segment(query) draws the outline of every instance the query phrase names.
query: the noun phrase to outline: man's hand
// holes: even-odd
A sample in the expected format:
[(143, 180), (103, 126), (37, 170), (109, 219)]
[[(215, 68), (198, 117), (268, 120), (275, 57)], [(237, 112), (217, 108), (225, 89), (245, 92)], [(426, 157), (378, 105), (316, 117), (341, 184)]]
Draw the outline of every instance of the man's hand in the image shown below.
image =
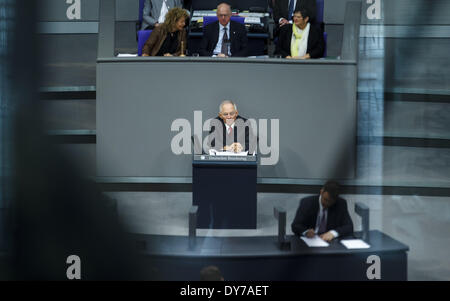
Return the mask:
[(242, 152), (243, 148), (241, 144), (239, 143), (234, 143), (229, 146), (225, 146), (224, 149), (226, 151), (232, 151), (236, 153), (241, 152)]
[(326, 241), (329, 242), (333, 239), (335, 238), (333, 234), (330, 231), (325, 233), (321, 235), (320, 234), (320, 238), (321, 238)]
[(287, 24), (289, 24), (289, 21), (287, 19), (283, 18), (279, 21), (279, 26), (281, 27)]
[(144, 53), (143, 52), (142, 56), (148, 57), (149, 55), (150, 54)]
[(309, 231), (308, 229), (305, 235), (307, 238), (313, 238), (315, 235), (316, 234), (314, 230), (313, 229), (309, 229)]
[(169, 53), (165, 53), (164, 56), (166, 57), (170, 57), (173, 55)]
[(242, 152), (243, 148), (241, 144), (239, 143), (234, 143), (231, 145), (232, 151), (234, 151), (235, 153)]
[(222, 53), (221, 53), (216, 56), (218, 57), (226, 57), (228, 56)]
[(159, 22), (155, 23), (154, 27), (156, 28), (157, 27), (161, 26), (161, 23), (157, 23)]

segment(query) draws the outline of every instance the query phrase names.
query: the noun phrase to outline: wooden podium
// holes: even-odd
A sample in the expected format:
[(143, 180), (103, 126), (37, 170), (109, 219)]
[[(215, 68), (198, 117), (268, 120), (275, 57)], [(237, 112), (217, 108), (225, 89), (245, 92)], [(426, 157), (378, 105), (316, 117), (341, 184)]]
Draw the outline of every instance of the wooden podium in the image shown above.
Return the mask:
[(216, 229), (256, 229), (257, 197), (256, 187), (257, 167), (257, 156), (224, 156), (194, 155), (193, 162), (193, 205), (198, 206), (197, 228)]

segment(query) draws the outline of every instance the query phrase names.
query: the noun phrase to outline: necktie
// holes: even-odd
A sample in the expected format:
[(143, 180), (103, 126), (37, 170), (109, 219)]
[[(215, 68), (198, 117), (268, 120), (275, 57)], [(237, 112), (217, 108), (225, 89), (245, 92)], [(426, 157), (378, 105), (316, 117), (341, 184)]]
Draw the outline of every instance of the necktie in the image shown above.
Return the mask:
[(224, 32), (222, 40), (221, 53), (227, 55), (228, 55), (228, 42), (229, 44), (227, 33), (227, 29), (228, 28), (224, 27)]
[(232, 127), (230, 126), (229, 125), (228, 131), (228, 135), (231, 135), (232, 131)]
[(292, 20), (292, 18), (294, 11), (294, 4), (295, 0), (290, 0), (289, 4), (288, 19), (288, 20)]
[(326, 215), (327, 209), (323, 209), (321, 217), (321, 219), (319, 227), (318, 234), (321, 234), (326, 232), (327, 221), (326, 220)]

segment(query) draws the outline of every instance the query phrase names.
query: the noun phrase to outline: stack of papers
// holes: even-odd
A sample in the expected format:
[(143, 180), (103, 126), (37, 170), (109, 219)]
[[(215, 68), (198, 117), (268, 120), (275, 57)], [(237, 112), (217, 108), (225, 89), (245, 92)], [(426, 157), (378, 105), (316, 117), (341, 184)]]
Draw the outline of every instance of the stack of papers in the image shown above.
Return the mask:
[(261, 19), (257, 17), (245, 17), (244, 23), (249, 24), (261, 24)]
[(221, 156), (246, 156), (248, 155), (248, 151), (244, 152), (239, 152), (237, 153), (233, 152), (225, 151), (223, 152), (216, 152), (216, 155)]
[(318, 236), (317, 235), (312, 238), (308, 238), (304, 236), (301, 237), (301, 238), (308, 246), (309, 247), (327, 247), (330, 245)]
[(137, 57), (137, 54), (130, 54), (124, 53), (120, 53), (116, 56), (119, 57)]
[(226, 156), (246, 156), (248, 155), (248, 151), (244, 152), (239, 152), (237, 153), (229, 151), (217, 151), (213, 149), (210, 149), (209, 153), (211, 154), (209, 155)]
[(341, 240), (341, 243), (348, 249), (365, 249), (370, 248), (370, 245), (363, 241), (364, 240), (356, 239), (353, 239), (349, 240)]

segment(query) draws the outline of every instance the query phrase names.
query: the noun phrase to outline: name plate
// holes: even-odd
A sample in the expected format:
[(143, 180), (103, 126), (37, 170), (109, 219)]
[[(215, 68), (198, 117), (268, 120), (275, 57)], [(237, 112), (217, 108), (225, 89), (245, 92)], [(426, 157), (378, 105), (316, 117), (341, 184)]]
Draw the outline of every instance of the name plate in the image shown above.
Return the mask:
[(223, 156), (203, 155), (194, 155), (194, 161), (232, 161), (251, 162), (256, 162), (258, 157), (254, 156)]

